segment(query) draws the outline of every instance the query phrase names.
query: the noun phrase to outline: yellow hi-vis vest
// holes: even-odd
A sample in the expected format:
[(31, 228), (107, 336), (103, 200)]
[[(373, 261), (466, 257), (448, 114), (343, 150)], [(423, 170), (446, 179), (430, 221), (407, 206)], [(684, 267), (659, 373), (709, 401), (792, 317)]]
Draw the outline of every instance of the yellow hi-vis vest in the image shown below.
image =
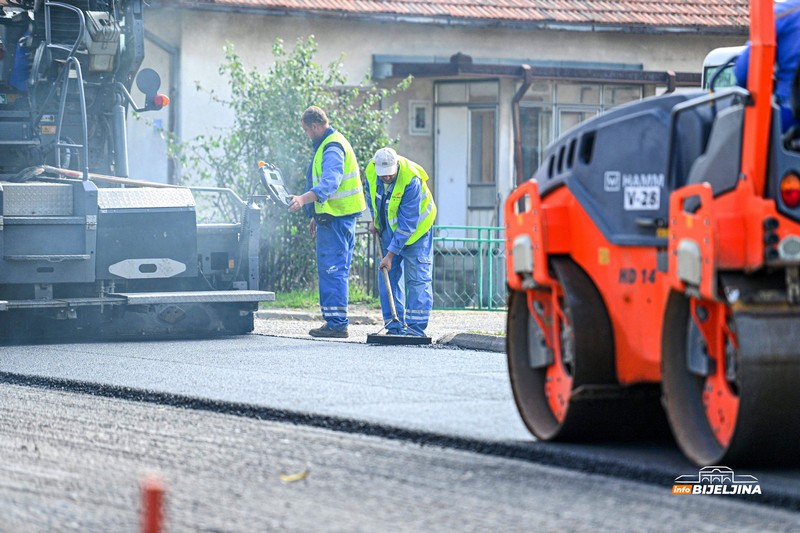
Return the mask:
[(354, 152), (350, 144), (341, 133), (335, 131), (324, 139), (315, 153), (312, 171), (312, 180), (313, 186), (317, 186), (322, 175), (322, 162), (324, 149), (329, 143), (334, 142), (340, 144), (344, 150), (344, 174), (342, 180), (337, 189), (324, 203), (315, 202), (315, 213), (325, 213), (335, 216), (344, 216), (362, 212), (366, 206), (357, 160)]
[[(419, 210), (420, 216), (416, 229), (409, 238), (405, 245), (411, 245), (427, 233), (433, 225), (437, 210), (433, 197), (426, 183), (429, 178), (422, 166), (401, 156), (398, 156), (398, 173), (388, 206), (387, 221), (392, 231), (396, 231), (398, 226), (397, 215), (405, 189), (412, 179), (417, 178), (421, 179), (421, 194)], [(376, 228), (380, 228), (380, 218), (379, 207), (376, 202), (377, 176), (374, 165), (374, 160), (371, 160), (364, 172), (369, 184), (370, 200), (374, 216), (374, 224)]]

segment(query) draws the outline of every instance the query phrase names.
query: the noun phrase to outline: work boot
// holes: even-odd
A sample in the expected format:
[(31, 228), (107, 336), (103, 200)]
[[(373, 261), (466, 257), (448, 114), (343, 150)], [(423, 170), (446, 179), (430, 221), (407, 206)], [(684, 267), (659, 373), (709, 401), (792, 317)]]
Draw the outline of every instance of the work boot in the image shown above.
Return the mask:
[(313, 337), (326, 338), (348, 338), (349, 335), (346, 326), (344, 329), (338, 330), (331, 328), (326, 324), (321, 327), (312, 329), (309, 331), (309, 335)]
[(407, 329), (401, 326), (398, 327), (388, 328), (387, 329), (386, 334), (388, 335), (401, 336), (405, 336), (407, 333)]
[(409, 326), (406, 330), (406, 334), (409, 336), (421, 337), (425, 337), (426, 336), (423, 330), (420, 330), (420, 329), (413, 326)]

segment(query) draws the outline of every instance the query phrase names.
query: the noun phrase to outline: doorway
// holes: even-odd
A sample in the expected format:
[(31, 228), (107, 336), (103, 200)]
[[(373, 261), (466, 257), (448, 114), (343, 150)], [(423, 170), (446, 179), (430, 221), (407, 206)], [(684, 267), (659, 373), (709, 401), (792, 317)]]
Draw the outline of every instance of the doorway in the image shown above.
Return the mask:
[(497, 224), (497, 122), (499, 90), (499, 81), (439, 82), (435, 84), (435, 156), (436, 201), (439, 211), (437, 224), (453, 226), (488, 226)]

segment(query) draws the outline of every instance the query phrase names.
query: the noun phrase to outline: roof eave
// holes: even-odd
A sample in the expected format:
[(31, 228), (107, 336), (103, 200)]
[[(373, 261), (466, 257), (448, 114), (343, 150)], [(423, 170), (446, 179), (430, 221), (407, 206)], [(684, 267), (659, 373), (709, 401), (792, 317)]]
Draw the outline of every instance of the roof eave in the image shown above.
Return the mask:
[(532, 68), (521, 66), (473, 63), (472, 61), (457, 61), (458, 53), (450, 63), (406, 63), (400, 62), (392, 63), (390, 78), (402, 78), (407, 76), (436, 78), (460, 76), (482, 76), (524, 78), (526, 67), (531, 78), (566, 80), (580, 82), (623, 84), (631, 83), (679, 87), (699, 87), (701, 79), (700, 73), (684, 72), (586, 68), (536, 66)]
[(298, 10), (276, 9), (262, 6), (224, 5), (209, 3), (189, 3), (179, 2), (169, 5), (163, 2), (154, 4), (159, 7), (183, 10), (211, 11), (229, 13), (261, 14), (274, 16), (303, 17), (311, 16), (320, 18), (343, 19), (366, 22), (419, 24), (452, 27), (492, 28), (523, 30), (531, 29), (561, 31), (662, 34), (743, 35), (748, 35), (748, 27), (726, 26), (670, 26), (631, 24), (573, 23), (550, 20), (531, 21), (525, 20), (491, 19), (481, 19), (444, 16), (425, 16), (384, 13), (357, 13), (341, 10)]

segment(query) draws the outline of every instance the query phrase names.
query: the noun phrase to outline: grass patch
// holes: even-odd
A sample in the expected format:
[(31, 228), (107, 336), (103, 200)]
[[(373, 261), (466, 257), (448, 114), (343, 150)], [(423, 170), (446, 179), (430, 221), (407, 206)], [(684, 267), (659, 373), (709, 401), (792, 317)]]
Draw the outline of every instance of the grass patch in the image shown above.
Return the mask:
[(476, 334), (493, 336), (498, 337), (503, 337), (507, 334), (503, 331), (496, 331), (474, 330), (469, 330), (468, 333)]
[[(278, 308), (309, 309), (319, 309), (319, 291), (316, 289), (312, 291), (303, 291), (277, 292), (275, 296), (275, 301), (269, 302), (261, 302), (259, 307), (263, 309)], [(363, 287), (350, 285), (349, 290), (349, 303), (352, 304), (364, 305), (376, 309), (380, 309), (380, 303), (378, 299), (371, 296)]]

